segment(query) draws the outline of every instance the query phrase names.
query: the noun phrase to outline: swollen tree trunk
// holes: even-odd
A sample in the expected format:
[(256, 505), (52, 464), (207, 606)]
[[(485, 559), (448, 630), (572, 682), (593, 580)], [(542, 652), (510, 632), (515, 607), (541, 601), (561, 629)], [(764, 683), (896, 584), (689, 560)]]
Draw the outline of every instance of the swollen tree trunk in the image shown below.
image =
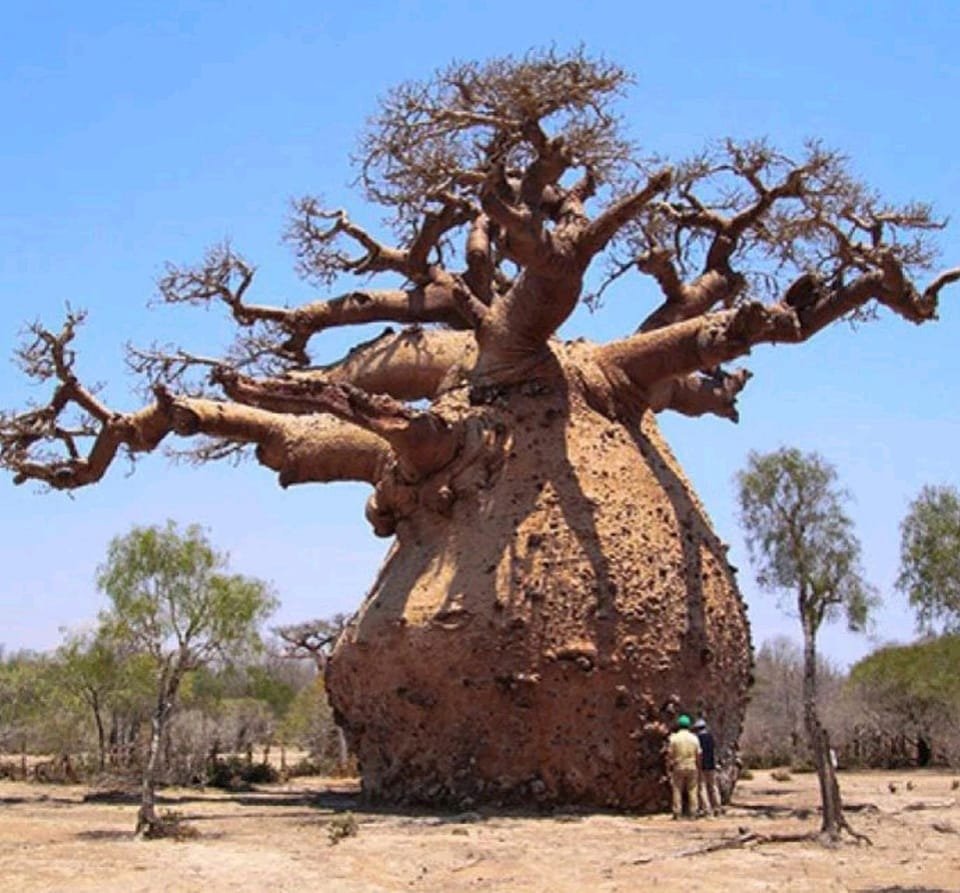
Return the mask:
[(808, 619), (804, 618), (803, 626), (804, 638), (804, 675), (803, 680), (804, 722), (808, 743), (818, 777), (822, 811), (821, 833), (832, 841), (839, 840), (843, 828), (847, 826), (842, 811), (842, 801), (830, 750), (829, 734), (820, 722), (817, 706), (815, 631)]
[[(577, 372), (566, 366), (566, 351), (555, 346), (555, 360), (522, 383), (493, 390), (484, 407), (491, 450), (468, 445), (454, 462), (422, 485), (396, 527), (396, 540), (370, 593), (336, 646), (325, 673), (331, 703), (360, 764), (365, 794), (375, 799), (466, 806), (479, 802), (569, 803), (655, 812), (669, 804), (661, 750), (676, 711), (703, 704), (715, 733), (720, 763), (733, 768), (751, 666), (748, 624), (723, 546), (648, 412), (639, 422), (614, 420), (589, 405)], [(462, 390), (444, 396), (432, 409), (452, 418), (471, 409)]]

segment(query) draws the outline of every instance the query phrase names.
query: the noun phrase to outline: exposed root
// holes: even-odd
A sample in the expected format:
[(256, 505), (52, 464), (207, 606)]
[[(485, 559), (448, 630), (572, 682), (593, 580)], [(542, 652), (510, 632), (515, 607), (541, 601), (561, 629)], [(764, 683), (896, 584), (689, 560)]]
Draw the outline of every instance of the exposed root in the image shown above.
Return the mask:
[[(723, 850), (741, 848), (751, 848), (769, 844), (798, 843), (817, 843), (827, 846), (835, 845), (839, 842), (823, 832), (810, 831), (799, 833), (758, 833), (744, 827), (739, 829), (737, 836), (720, 838), (694, 848), (680, 850), (662, 855), (650, 855), (631, 860), (631, 864), (645, 864), (662, 859), (693, 857)], [(863, 844), (873, 846), (869, 837), (853, 830), (848, 823), (843, 822), (841, 828), (849, 833), (858, 845)]]

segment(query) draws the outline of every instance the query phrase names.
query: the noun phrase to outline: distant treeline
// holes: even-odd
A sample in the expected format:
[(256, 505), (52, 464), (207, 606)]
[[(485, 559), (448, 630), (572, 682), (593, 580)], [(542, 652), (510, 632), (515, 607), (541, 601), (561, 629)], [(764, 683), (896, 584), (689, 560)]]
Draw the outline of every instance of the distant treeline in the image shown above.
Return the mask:
[[(909, 766), (960, 766), (960, 634), (928, 638), (908, 646), (884, 646), (860, 661), (846, 675), (823, 660), (818, 665), (819, 705), (841, 768), (899, 768)], [(741, 758), (746, 766), (792, 765), (796, 769), (811, 768), (803, 734), (802, 697), (803, 656), (798, 646), (786, 638), (766, 642), (756, 653), (755, 681), (740, 744)]]
[[(125, 653), (101, 638), (75, 636), (52, 653), (16, 652), (0, 656), (0, 775), (54, 781), (89, 780), (105, 773), (137, 777), (145, 759), (156, 687), (151, 668), (141, 654)], [(177, 708), (162, 743), (161, 780), (167, 783), (239, 784), (246, 780), (265, 780), (283, 773), (332, 773), (349, 768), (314, 659), (290, 659), (278, 646), (244, 663), (219, 663), (190, 672), (182, 686)]]

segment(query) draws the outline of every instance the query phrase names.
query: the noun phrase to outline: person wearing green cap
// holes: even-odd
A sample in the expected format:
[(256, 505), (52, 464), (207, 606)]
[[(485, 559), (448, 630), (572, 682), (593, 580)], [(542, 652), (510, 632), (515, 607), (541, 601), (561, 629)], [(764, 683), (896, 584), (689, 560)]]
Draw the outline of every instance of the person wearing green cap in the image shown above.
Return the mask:
[(684, 794), (686, 794), (687, 814), (691, 817), (695, 817), (697, 810), (698, 788), (701, 760), (701, 746), (698, 738), (691, 730), (691, 718), (686, 714), (681, 714), (676, 721), (677, 729), (668, 737), (667, 764), (672, 790), (672, 811), (674, 820), (679, 819), (684, 813)]

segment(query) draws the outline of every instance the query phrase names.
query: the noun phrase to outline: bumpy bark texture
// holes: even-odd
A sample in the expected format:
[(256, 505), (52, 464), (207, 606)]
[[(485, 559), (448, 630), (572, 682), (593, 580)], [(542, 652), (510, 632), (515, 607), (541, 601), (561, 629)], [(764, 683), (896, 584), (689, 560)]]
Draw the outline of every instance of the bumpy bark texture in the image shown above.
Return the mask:
[(575, 379), (558, 367), (552, 380), (539, 378), (505, 390), (489, 405), (471, 410), (462, 390), (433, 408), (450, 417), (472, 412), (483, 417), (487, 429), (508, 432), (480, 458), (433, 483), (455, 494), (447, 517), (420, 505), (398, 524), (396, 540), (369, 595), (334, 652), (327, 674), (330, 697), (361, 763), (366, 793), (377, 799), (429, 802), (558, 802), (653, 811), (667, 804), (661, 747), (677, 707), (702, 703), (710, 716), (722, 761), (729, 766), (741, 726), (751, 662), (747, 620), (724, 550), (649, 412), (640, 424), (614, 422), (589, 406)]

